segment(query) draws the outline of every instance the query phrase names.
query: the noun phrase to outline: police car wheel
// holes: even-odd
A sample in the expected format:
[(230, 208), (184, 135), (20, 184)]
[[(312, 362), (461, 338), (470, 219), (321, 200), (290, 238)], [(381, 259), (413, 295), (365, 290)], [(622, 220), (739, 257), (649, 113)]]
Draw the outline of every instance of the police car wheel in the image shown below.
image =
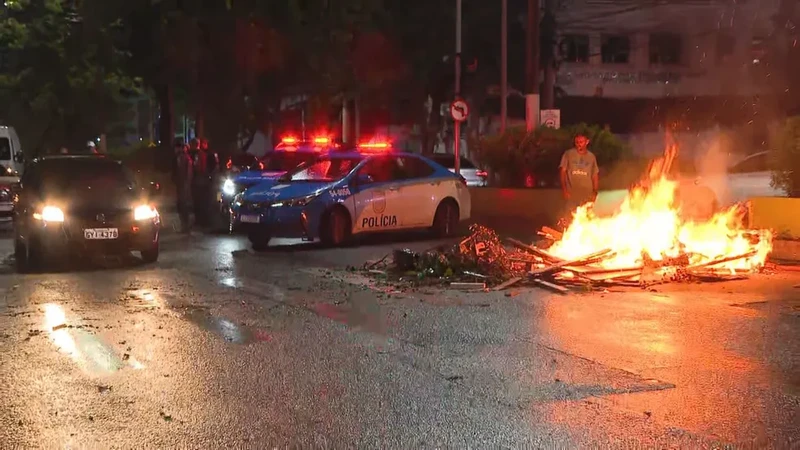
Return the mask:
[(270, 239), (270, 235), (265, 231), (267, 230), (255, 229), (248, 232), (248, 238), (251, 243), (253, 250), (258, 251), (263, 251), (267, 250)]
[(434, 233), (441, 237), (448, 237), (452, 236), (456, 233), (459, 222), (459, 212), (457, 204), (453, 200), (447, 199), (442, 201), (437, 209), (434, 217), (433, 228)]
[(341, 245), (349, 240), (351, 229), (349, 214), (342, 208), (335, 208), (327, 214), (322, 224), (322, 229), (320, 235), (323, 244), (333, 246)]

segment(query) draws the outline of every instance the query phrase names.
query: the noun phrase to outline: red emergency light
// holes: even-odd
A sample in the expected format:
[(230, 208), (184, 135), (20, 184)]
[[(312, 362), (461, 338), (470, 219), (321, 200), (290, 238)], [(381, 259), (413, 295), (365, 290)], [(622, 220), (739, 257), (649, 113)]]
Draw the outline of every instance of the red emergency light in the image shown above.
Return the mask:
[(312, 142), (316, 145), (328, 145), (331, 143), (331, 139), (329, 137), (322, 136), (318, 137), (315, 137)]
[(391, 143), (387, 142), (367, 142), (359, 144), (358, 148), (361, 149), (371, 151), (383, 151), (387, 150), (391, 148)]
[(281, 139), (282, 143), (286, 145), (293, 145), (298, 143), (299, 141), (296, 137), (290, 136), (286, 136)]

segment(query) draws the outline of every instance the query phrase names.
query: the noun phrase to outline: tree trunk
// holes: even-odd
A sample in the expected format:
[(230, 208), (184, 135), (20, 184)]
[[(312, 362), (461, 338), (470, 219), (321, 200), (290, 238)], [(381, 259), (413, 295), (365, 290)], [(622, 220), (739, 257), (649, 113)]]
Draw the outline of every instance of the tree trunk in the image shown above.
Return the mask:
[(156, 166), (165, 169), (169, 168), (168, 162), (171, 161), (173, 140), (175, 135), (174, 120), (173, 90), (171, 85), (167, 84), (162, 84), (155, 87), (156, 96), (158, 101), (160, 110), (159, 123), (159, 132), (160, 146), (162, 151), (158, 153), (160, 155), (155, 162)]
[(205, 120), (205, 115), (202, 107), (199, 107), (195, 118), (196, 122), (195, 123), (195, 134), (198, 139), (206, 139)]
[(542, 92), (542, 109), (554, 109), (555, 86), (557, 71), (555, 65), (550, 61), (544, 68), (544, 78), (543, 82), (544, 84)]

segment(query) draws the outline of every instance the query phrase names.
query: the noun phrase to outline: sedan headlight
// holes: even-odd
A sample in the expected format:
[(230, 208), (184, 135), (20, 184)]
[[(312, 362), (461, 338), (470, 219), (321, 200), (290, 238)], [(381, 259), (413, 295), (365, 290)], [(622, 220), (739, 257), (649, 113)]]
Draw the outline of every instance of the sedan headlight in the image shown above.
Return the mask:
[(230, 179), (226, 179), (223, 184), (222, 187), (222, 193), (226, 196), (234, 196), (236, 193), (236, 186), (234, 182)]
[(274, 203), (271, 205), (274, 207), (301, 207), (305, 206), (313, 200), (320, 195), (315, 193), (311, 195), (303, 197), (285, 200), (285, 201)]
[(149, 220), (158, 217), (158, 213), (156, 209), (149, 205), (140, 205), (134, 209), (134, 218), (136, 221)]
[(53, 206), (48, 206), (43, 207), (41, 211), (33, 214), (33, 218), (37, 220), (41, 220), (47, 222), (64, 222), (64, 213), (60, 208)]

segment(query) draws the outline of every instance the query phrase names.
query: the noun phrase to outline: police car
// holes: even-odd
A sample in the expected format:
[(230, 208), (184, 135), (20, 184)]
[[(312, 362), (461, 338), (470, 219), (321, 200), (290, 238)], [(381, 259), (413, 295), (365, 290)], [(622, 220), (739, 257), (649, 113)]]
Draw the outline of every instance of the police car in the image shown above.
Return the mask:
[(356, 151), (342, 151), (322, 155), (273, 181), (264, 182), (248, 189), (236, 197), (232, 206), (232, 215), (239, 226), (246, 231), (255, 251), (266, 249), (271, 237), (294, 237), (312, 241), (319, 240), (328, 245), (340, 245), (356, 234), (424, 228), (430, 228), (442, 237), (455, 234), (460, 221), (470, 218), (471, 203), (469, 191), (463, 178), (427, 158), (415, 154), (392, 152), (389, 143), (362, 144)]
[(217, 200), (226, 225), (232, 230), (234, 225), (229, 213), (230, 205), (235, 195), (256, 184), (269, 180), (276, 179), (303, 163), (313, 160), (319, 155), (338, 149), (338, 144), (334, 143), (330, 138), (322, 136), (306, 140), (302, 140), (292, 136), (288, 136), (283, 138), (273, 151), (264, 156), (261, 160), (240, 168), (231, 167), (226, 177), (222, 179), (217, 196)]

